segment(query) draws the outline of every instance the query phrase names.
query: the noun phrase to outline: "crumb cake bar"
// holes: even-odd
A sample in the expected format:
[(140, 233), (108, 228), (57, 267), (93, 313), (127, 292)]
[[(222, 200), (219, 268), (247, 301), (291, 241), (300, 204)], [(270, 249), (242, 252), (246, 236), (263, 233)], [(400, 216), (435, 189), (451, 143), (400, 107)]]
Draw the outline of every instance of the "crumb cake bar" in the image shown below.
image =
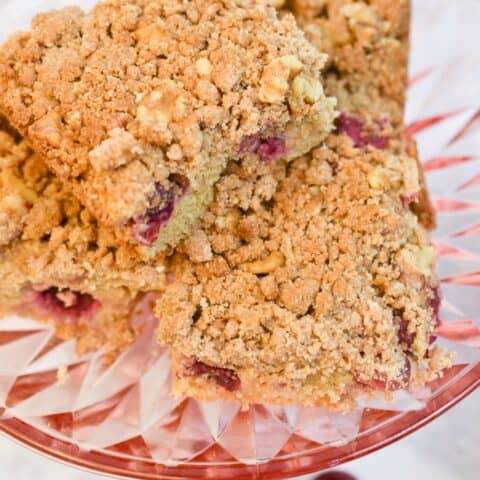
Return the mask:
[(174, 392), (205, 400), (238, 400), (245, 405), (257, 403), (318, 405), (341, 410), (352, 408), (358, 396), (422, 385), (439, 374), (450, 360), (440, 349), (430, 346), (439, 308), (438, 284), (435, 274), (435, 250), (430, 244), (427, 232), (408, 205), (420, 190), (417, 166), (414, 158), (373, 149), (359, 149), (344, 135), (331, 135), (325, 145), (287, 165), (282, 162), (275, 165), (275, 171), (259, 169), (252, 159), (244, 159), (240, 165), (232, 165), (216, 186), (216, 199), (202, 221), (202, 227), (185, 242), (172, 261), (173, 283), (167, 287), (156, 307), (159, 340), (172, 349), (174, 361)]
[(0, 109), (44, 159), (49, 168), (69, 186), (75, 195), (102, 224), (116, 228), (119, 234), (145, 247), (148, 253), (173, 246), (187, 233), (211, 200), (212, 188), (229, 159), (237, 159), (254, 153), (260, 163), (301, 155), (320, 143), (330, 130), (334, 117), (335, 99), (325, 97), (320, 74), (327, 58), (308, 42), (290, 14), (277, 18), (276, 10), (260, 1), (154, 0), (110, 0), (98, 4), (89, 14), (74, 7), (35, 16), (30, 31), (14, 34), (0, 49)]
[[(337, 121), (339, 131), (350, 135), (358, 146), (372, 145), (377, 148), (404, 149), (417, 158), (415, 142), (411, 140), (399, 142), (403, 135), (403, 119), (408, 76), (408, 65), (410, 4), (409, 0), (400, 0), (393, 2), (389, 0), (352, 1), (348, 0), (293, 0), (291, 6), (299, 24), (304, 30), (308, 39), (321, 51), (326, 52), (329, 56), (324, 82), (326, 94), (338, 98), (338, 108), (341, 113)], [(429, 199), (422, 168), (418, 162), (421, 185), (418, 201), (413, 207), (426, 227), (432, 229), (435, 225), (435, 214)]]
[(77, 338), (79, 351), (95, 349), (104, 345), (108, 351), (113, 352), (133, 340), (134, 332), (130, 324), (130, 312), (139, 293), (148, 290), (162, 290), (166, 282), (162, 260), (158, 258), (156, 263), (148, 264), (138, 260), (138, 254), (133, 245), (123, 245), (114, 234), (99, 226), (96, 221), (57, 178), (49, 172), (40, 157), (32, 153), (25, 141), (0, 119), (0, 313), (25, 315), (55, 324), (60, 338)]
[[(339, 410), (351, 408), (359, 396), (418, 386), (439, 375), (451, 360), (439, 349), (431, 346), (440, 301), (435, 269), (435, 254), (426, 232), (434, 220), (420, 171), (414, 142), (402, 138), (403, 94), (393, 100), (367, 76), (339, 69), (341, 52), (336, 50), (329, 69), (342, 81), (328, 83), (329, 93), (333, 95), (349, 83), (360, 93), (366, 84), (373, 85), (368, 93), (375, 108), (366, 110), (367, 98), (359, 102), (354, 95), (341, 96), (337, 132), (329, 137), (326, 145), (287, 165), (280, 163), (259, 172), (249, 158), (229, 170), (216, 187), (216, 197), (199, 230), (182, 245), (172, 263), (175, 279), (157, 305), (159, 340), (172, 347), (174, 362), (174, 388), (176, 393), (190, 395), (203, 400), (236, 399), (245, 404), (262, 402), (320, 405)], [(396, 15), (408, 15), (408, 9), (382, 10), (404, 34), (398, 36), (406, 49), (405, 22), (395, 22)], [(406, 54), (398, 57), (398, 81), (406, 88)], [(325, 6), (340, 2), (309, 2)]]

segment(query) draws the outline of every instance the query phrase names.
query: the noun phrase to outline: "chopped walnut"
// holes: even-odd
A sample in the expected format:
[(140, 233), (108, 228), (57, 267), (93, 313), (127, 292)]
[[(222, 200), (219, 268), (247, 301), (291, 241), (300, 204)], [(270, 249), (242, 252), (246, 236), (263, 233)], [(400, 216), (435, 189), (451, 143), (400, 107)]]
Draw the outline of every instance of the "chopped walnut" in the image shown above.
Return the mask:
[(266, 257), (260, 260), (244, 264), (244, 268), (251, 273), (256, 274), (266, 274), (274, 272), (278, 268), (282, 267), (285, 263), (285, 257), (282, 253), (277, 251), (273, 251)]
[(432, 269), (435, 263), (436, 257), (436, 252), (434, 247), (430, 246), (419, 247), (415, 245), (407, 245), (401, 252), (401, 260), (411, 269), (415, 272), (418, 272), (426, 277), (432, 276)]
[(161, 130), (166, 129), (171, 120), (178, 120), (184, 116), (186, 112), (184, 100), (181, 95), (178, 87), (173, 81), (165, 80), (162, 89), (155, 90), (143, 98), (137, 110), (137, 119), (141, 122), (152, 126), (153, 128)]
[(291, 78), (297, 75), (303, 69), (303, 64), (294, 56), (290, 55), (275, 59), (266, 66), (263, 72), (261, 80), (261, 84), (259, 92), (259, 98), (262, 102), (269, 103), (276, 103), (281, 101), (290, 88), (289, 82)]
[(298, 99), (303, 100), (307, 103), (311, 104), (315, 104), (324, 94), (323, 87), (319, 80), (307, 77), (303, 75), (299, 75), (293, 80), (292, 88), (293, 96)]
[(126, 164), (136, 155), (143, 153), (132, 134), (123, 129), (118, 128), (110, 131), (110, 138), (106, 139), (89, 153), (89, 159), (94, 169), (98, 171), (109, 170), (115, 169)]

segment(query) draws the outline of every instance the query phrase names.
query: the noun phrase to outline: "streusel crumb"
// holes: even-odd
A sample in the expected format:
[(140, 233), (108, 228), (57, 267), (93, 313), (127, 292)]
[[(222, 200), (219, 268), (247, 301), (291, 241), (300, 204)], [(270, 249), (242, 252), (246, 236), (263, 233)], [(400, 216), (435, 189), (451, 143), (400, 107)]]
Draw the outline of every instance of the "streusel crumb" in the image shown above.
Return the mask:
[[(211, 188), (229, 160), (254, 152), (262, 163), (299, 156), (320, 143), (332, 127), (335, 101), (325, 95), (321, 82), (321, 70), (327, 58), (305, 40), (292, 15), (278, 19), (275, 9), (258, 1), (109, 0), (100, 3), (88, 14), (74, 7), (37, 15), (29, 32), (20, 32), (10, 38), (0, 51), (0, 108), (28, 139), (34, 149), (101, 223), (117, 228), (119, 234), (154, 251), (176, 244), (190, 229), (211, 199)], [(309, 88), (294, 92), (292, 85), (300, 78)]]
[[(349, 134), (359, 147), (367, 144), (401, 153), (405, 146), (403, 139), (405, 95), (407, 90), (407, 76), (409, 41), (409, 0), (391, 2), (387, 0), (358, 1), (346, 0), (296, 0), (291, 3), (297, 19), (304, 30), (308, 39), (319, 49), (330, 54), (324, 83), (327, 94), (338, 98), (338, 108), (342, 113), (337, 121), (337, 126), (341, 132)], [(430, 229), (435, 226), (435, 214), (428, 195), (420, 163), (418, 163), (421, 180), (421, 193), (415, 208), (424, 226)], [(407, 154), (417, 157), (414, 140), (407, 142)]]
[[(263, 402), (271, 403), (320, 404), (337, 409), (349, 409), (359, 395), (380, 391), (386, 392), (435, 378), (449, 362), (449, 357), (429, 347), (438, 312), (438, 284), (435, 274), (435, 255), (427, 234), (405, 200), (415, 198), (420, 188), (416, 160), (406, 155), (355, 147), (347, 136), (331, 135), (325, 145), (287, 165), (279, 162), (274, 168), (254, 169), (250, 157), (231, 167), (216, 186), (216, 198), (202, 222), (201, 228), (175, 256), (171, 266), (175, 278), (157, 304), (159, 340), (172, 348), (175, 360), (175, 390), (202, 399), (226, 398), (239, 400), (245, 404)], [(212, 259), (199, 258), (196, 251), (213, 251)]]

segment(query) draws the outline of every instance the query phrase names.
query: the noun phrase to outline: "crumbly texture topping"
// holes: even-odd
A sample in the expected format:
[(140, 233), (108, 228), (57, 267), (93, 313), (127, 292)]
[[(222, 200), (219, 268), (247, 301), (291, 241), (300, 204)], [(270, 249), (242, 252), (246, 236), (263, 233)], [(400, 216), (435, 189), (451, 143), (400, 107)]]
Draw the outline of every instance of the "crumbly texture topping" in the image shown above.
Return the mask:
[(3, 306), (21, 301), (24, 291), (39, 286), (65, 288), (78, 292), (87, 293), (101, 300), (129, 301), (141, 291), (162, 289), (165, 281), (162, 256), (148, 262), (142, 260), (135, 246), (122, 243), (116, 234), (102, 227), (58, 179), (49, 172), (40, 157), (32, 153), (24, 140), (3, 129), (0, 133), (0, 268), (1, 276), (0, 289)]
[(292, 8), (307, 37), (315, 46), (329, 55), (325, 84), (328, 93), (337, 97), (340, 111), (349, 111), (353, 109), (368, 122), (389, 122), (395, 130), (403, 129), (403, 113), (407, 80), (408, 35), (409, 29), (409, 0), (401, 0), (393, 2), (386, 0), (356, 1), (346, 0), (293, 0)]
[[(410, 9), (409, 0), (401, 0), (393, 2), (386, 0), (357, 1), (345, 0), (293, 0), (291, 6), (298, 22), (304, 30), (308, 39), (320, 50), (328, 53), (329, 57), (324, 83), (327, 94), (337, 97), (339, 111), (353, 116), (360, 121), (366, 134), (378, 139), (384, 139), (388, 144), (388, 149), (401, 153), (406, 150), (410, 156), (417, 157), (414, 141), (403, 142), (405, 93), (407, 89), (407, 69), (408, 65)], [(420, 198), (414, 207), (423, 225), (430, 230), (436, 226), (435, 214), (429, 198), (420, 162), (418, 162), (421, 184)]]
[[(434, 267), (435, 256), (424, 227), (432, 226), (433, 217), (413, 142), (402, 140), (408, 28), (408, 2), (355, 2), (337, 0), (321, 2), (294, 2), (297, 18), (312, 42), (331, 53), (327, 85), (328, 93), (338, 95), (341, 114), (337, 122), (337, 134), (332, 135), (324, 148), (319, 148), (289, 165), (279, 164), (272, 170), (258, 170), (248, 158), (240, 166), (232, 167), (217, 185), (216, 198), (197, 233), (172, 260), (176, 278), (157, 305), (160, 340), (173, 347), (175, 392), (207, 400), (236, 399), (248, 404), (257, 402), (319, 404), (338, 410), (352, 408), (358, 395), (421, 385), (438, 375), (451, 361), (439, 348), (428, 349), (439, 303)], [(332, 41), (344, 31), (348, 33), (346, 41)], [(383, 65), (382, 57), (394, 59)], [(199, 256), (197, 252), (209, 252), (208, 256)]]
[[(328, 131), (334, 116), (334, 101), (326, 98), (320, 83), (320, 72), (326, 58), (307, 42), (291, 14), (278, 19), (274, 8), (259, 1), (153, 0), (110, 0), (98, 4), (88, 15), (77, 8), (69, 8), (35, 16), (30, 32), (15, 34), (0, 50), (0, 107), (57, 175), (70, 185), (74, 193), (102, 223), (118, 226), (143, 213), (157, 190), (170, 191), (186, 183), (192, 192), (202, 188), (211, 169), (218, 170), (217, 178), (227, 158), (238, 156), (242, 140), (249, 136), (270, 131), (282, 133), (287, 124), (305, 119), (315, 122), (318, 131)], [(292, 84), (297, 77), (303, 85), (293, 91)], [(208, 164), (211, 158), (219, 159), (220, 167)]]
[[(342, 403), (358, 387), (385, 390), (409, 384), (411, 370), (425, 371), (429, 365), (427, 357), (430, 337), (434, 324), (434, 314), (431, 302), (437, 282), (434, 275), (435, 256), (425, 231), (403, 200), (419, 190), (418, 173), (415, 159), (370, 148), (356, 149), (347, 136), (331, 135), (326, 145), (288, 165), (279, 162), (273, 171), (259, 169), (250, 158), (232, 166), (216, 187), (216, 198), (202, 224), (202, 228), (174, 258), (172, 267), (176, 277), (157, 304), (160, 340), (173, 348), (176, 355), (235, 372), (245, 388), (234, 394), (247, 403), (255, 401), (255, 388), (248, 394), (248, 386), (260, 378), (271, 386), (273, 382), (291, 394), (306, 386), (311, 389), (300, 401), (310, 404), (327, 399), (329, 404)], [(181, 377), (191, 377), (188, 361)], [(214, 255), (202, 258), (196, 252), (210, 252)], [(270, 392), (274, 402), (284, 394)], [(202, 396), (200, 388), (192, 392)]]

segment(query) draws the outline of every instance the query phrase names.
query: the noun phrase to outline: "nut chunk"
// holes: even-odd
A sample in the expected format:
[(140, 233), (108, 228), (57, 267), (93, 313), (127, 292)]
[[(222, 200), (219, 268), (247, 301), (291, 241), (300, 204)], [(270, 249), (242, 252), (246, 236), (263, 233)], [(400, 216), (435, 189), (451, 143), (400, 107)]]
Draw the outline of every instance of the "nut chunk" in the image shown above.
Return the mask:
[(16, 313), (54, 324), (60, 337), (77, 339), (79, 352), (105, 346), (107, 353), (113, 353), (132, 341), (135, 333), (130, 323), (132, 310), (141, 293), (148, 290), (162, 291), (166, 282), (160, 253), (155, 260), (142, 261), (137, 246), (123, 243), (115, 234), (100, 226), (87, 210), (81, 206), (59, 179), (49, 172), (41, 158), (31, 151), (24, 140), (11, 134), (0, 117), (0, 314)]
[(0, 50), (0, 109), (44, 159), (50, 169), (70, 187), (73, 193), (103, 225), (115, 228), (123, 238), (141, 245), (148, 254), (177, 244), (189, 232), (211, 200), (213, 187), (228, 161), (251, 155), (264, 163), (293, 158), (319, 144), (333, 126), (335, 100), (324, 95), (320, 72), (327, 58), (307, 42), (290, 13), (278, 19), (275, 8), (254, 0), (221, 2), (170, 0), (111, 0), (100, 3), (88, 14), (74, 7), (35, 16), (30, 32), (14, 34)]

